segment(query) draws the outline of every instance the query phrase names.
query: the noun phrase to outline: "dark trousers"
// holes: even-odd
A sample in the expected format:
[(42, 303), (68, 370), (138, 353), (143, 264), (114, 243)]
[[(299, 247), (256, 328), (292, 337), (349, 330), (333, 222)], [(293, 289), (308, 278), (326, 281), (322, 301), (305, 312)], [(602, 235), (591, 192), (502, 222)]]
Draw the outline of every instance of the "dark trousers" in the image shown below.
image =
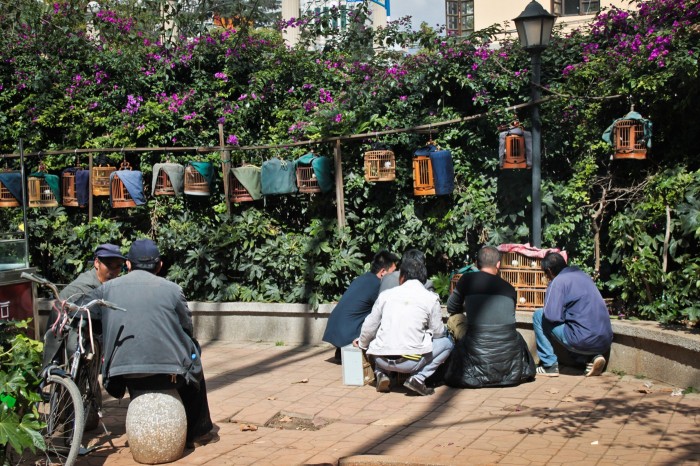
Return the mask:
[[(176, 389), (183, 403), (187, 420), (187, 432), (186, 441), (190, 442), (202, 435), (208, 433), (213, 427), (209, 410), (204, 375), (199, 381), (199, 388), (193, 384), (187, 384), (181, 376), (173, 377), (167, 374), (157, 374), (148, 377), (138, 378), (131, 378), (117, 377), (120, 382), (124, 383), (131, 397), (134, 390), (140, 391)], [(111, 377), (111, 383), (115, 377)]]

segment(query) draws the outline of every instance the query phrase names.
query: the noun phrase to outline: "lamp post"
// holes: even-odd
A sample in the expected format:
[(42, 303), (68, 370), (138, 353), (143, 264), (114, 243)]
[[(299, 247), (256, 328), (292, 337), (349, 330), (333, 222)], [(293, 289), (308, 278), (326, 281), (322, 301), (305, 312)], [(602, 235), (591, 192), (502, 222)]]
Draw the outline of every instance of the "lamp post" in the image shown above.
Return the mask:
[[(536, 1), (532, 0), (525, 9), (514, 21), (521, 44), (531, 55), (531, 102), (538, 102), (541, 96), (540, 81), (541, 53), (549, 44), (553, 27), (557, 17), (549, 13)], [(541, 122), (539, 112), (539, 104), (535, 103), (532, 108), (532, 246), (541, 248), (542, 233), (541, 228)]]

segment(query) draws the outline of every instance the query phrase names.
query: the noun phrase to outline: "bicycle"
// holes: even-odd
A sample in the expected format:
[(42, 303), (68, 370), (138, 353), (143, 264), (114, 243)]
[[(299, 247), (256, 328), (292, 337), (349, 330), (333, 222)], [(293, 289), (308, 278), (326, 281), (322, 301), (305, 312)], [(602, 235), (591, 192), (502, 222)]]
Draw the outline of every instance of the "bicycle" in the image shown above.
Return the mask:
[(111, 303), (99, 299), (80, 305), (59, 299), (58, 288), (49, 281), (36, 275), (24, 272), (21, 276), (51, 289), (55, 297), (54, 308), (57, 312), (57, 316), (45, 338), (45, 358), (40, 387), (41, 401), (36, 405), (43, 427), (41, 432), (46, 444), (46, 464), (58, 464), (72, 466), (79, 455), (88, 452), (80, 446), (86, 422), (94, 412), (101, 418), (101, 410), (100, 406), (101, 392), (97, 378), (101, 357), (99, 345), (94, 339), (90, 309), (97, 305), (125, 311)]

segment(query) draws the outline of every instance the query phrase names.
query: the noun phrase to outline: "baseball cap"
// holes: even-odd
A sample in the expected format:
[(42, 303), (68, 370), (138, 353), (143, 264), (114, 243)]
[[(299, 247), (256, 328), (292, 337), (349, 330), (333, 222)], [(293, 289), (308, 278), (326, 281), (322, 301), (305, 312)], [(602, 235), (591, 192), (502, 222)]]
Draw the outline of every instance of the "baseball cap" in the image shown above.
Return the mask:
[(160, 261), (160, 253), (156, 244), (151, 239), (140, 239), (133, 242), (127, 255), (128, 260), (139, 265), (142, 269), (150, 269), (155, 268)]
[(94, 255), (99, 258), (114, 258), (127, 259), (121, 253), (119, 247), (113, 244), (102, 244), (96, 248)]

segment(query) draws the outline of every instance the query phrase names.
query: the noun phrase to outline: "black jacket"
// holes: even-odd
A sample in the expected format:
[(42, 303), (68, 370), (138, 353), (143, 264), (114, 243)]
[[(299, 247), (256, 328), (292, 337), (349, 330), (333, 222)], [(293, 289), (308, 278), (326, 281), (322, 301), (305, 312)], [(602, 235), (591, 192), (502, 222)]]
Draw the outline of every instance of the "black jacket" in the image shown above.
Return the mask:
[(517, 332), (515, 323), (505, 325), (469, 325), (465, 336), (456, 344), (448, 362), (445, 377), (446, 384), (453, 387), (464, 388), (478, 388), (492, 386), (510, 386), (533, 380), (535, 375), (535, 363), (522, 336)]

